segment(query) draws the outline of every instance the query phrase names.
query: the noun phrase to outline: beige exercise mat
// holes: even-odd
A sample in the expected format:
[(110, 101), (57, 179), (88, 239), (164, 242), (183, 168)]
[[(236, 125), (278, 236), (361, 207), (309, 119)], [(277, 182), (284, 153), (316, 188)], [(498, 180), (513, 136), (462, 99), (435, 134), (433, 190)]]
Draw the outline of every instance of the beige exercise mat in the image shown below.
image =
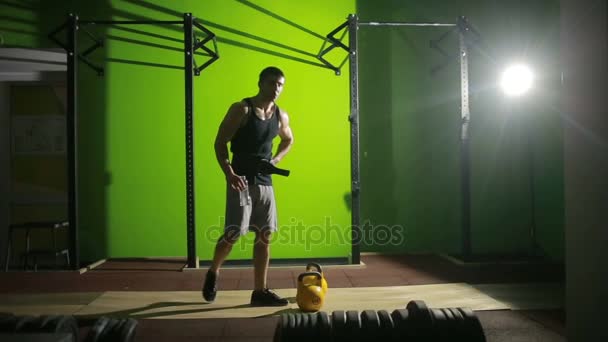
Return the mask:
[[(107, 292), (92, 303), (79, 311), (77, 315), (95, 315), (128, 316), (140, 318), (214, 318), (237, 317), (253, 317), (279, 314), (284, 312), (299, 311), (295, 301), (296, 289), (278, 289), (276, 293), (290, 299), (290, 305), (286, 307), (249, 307), (251, 291), (220, 291), (215, 302), (211, 304), (204, 303), (199, 292)], [(460, 283), (456, 284), (354, 288), (339, 288), (329, 289), (323, 310), (329, 312), (336, 310), (392, 310), (405, 307), (410, 300), (417, 299), (423, 300), (431, 307), (469, 307), (475, 310), (486, 310), (509, 309), (506, 305), (486, 295), (469, 285)]]
[(490, 310), (509, 309), (506, 305), (488, 296), (466, 283), (452, 283), (448, 284), (419, 285), (409, 286), (372, 287), (358, 288), (330, 289), (324, 307), (324, 311), (343, 310), (392, 310), (405, 308), (408, 302), (412, 300), (424, 300), (429, 307), (440, 308), (467, 307), (477, 310)]
[[(99, 316), (103, 315), (142, 318), (169, 318), (173, 319), (190, 318), (257, 317), (299, 311), (295, 301), (296, 289), (277, 289), (277, 293), (290, 299), (290, 304), (286, 307), (249, 307), (251, 290), (231, 291), (219, 291), (216, 301), (210, 305), (204, 302), (199, 291), (170, 291), (158, 292), (114, 291), (102, 293), (68, 293), (58, 294), (0, 295), (0, 311), (22, 315), (57, 314), (72, 314), (86, 316)], [(392, 310), (405, 307), (410, 300), (424, 300), (429, 307), (437, 308), (456, 307), (468, 307), (474, 310), (527, 309), (543, 309), (563, 307), (563, 285), (551, 283), (539, 284), (501, 284), (471, 285), (464, 283), (426, 285), (349, 288), (330, 288), (322, 311), (330, 312), (337, 310)]]
[[(253, 317), (272, 314), (277, 311), (286, 309), (286, 307), (272, 308), (251, 307), (249, 304), (251, 292), (250, 290), (219, 291), (215, 303), (207, 304), (202, 298), (200, 291), (149, 292), (107, 292), (95, 301), (78, 312), (77, 315), (94, 316), (104, 315), (115, 316), (128, 316), (136, 318), (169, 318), (173, 319), (190, 318), (217, 318), (240, 317)], [(295, 296), (295, 289), (277, 290), (280, 296)], [(289, 307), (297, 307), (294, 303)]]
[(75, 313), (87, 305), (100, 296), (103, 292), (80, 292), (76, 293), (55, 293), (33, 294), (0, 294), (0, 312), (10, 312), (17, 315), (42, 315), (51, 314), (70, 315)]

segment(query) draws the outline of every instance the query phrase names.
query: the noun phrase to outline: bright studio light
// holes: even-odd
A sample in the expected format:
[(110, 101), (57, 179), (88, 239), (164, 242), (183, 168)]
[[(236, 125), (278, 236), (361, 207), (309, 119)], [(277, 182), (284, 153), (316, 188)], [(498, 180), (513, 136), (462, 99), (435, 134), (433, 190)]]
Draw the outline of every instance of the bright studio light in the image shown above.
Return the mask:
[(518, 96), (523, 94), (528, 91), (531, 87), (533, 82), (533, 75), (530, 69), (524, 65), (514, 65), (507, 68), (504, 72), (502, 76), (501, 83), (503, 90), (507, 95), (512, 96)]

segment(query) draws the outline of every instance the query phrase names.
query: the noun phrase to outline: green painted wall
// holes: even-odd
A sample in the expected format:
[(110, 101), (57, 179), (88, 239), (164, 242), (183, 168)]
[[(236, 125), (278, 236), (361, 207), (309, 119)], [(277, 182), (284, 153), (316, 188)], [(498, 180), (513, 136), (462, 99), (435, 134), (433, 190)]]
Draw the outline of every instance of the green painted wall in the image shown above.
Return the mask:
[(27, 2), (25, 1), (14, 1), (10, 2), (3, 2), (0, 6), (0, 10), (2, 14), (0, 18), (0, 47), (33, 47), (38, 46), (43, 39), (43, 35), (40, 34), (40, 26), (41, 16), (40, 5), (38, 1)]
[[(535, 216), (538, 241), (545, 252), (556, 258), (563, 258), (563, 181), (561, 119), (558, 111), (559, 73), (558, 59), (559, 43), (559, 3), (555, 1), (514, 2), (496, 1), (381, 1), (358, 1), (358, 12), (361, 21), (433, 22), (454, 23), (459, 15), (465, 15), (481, 35), (482, 40), (470, 54), (471, 110), (472, 243), (474, 253), (525, 253), (531, 251), (529, 233), (532, 215), (528, 148), (526, 144), (526, 129), (530, 132), (534, 168)], [(446, 60), (440, 53), (429, 47), (429, 41), (440, 37), (448, 28), (427, 28), (365, 27), (360, 29), (360, 54), (362, 219), (368, 221), (368, 236), (374, 236), (373, 229), (403, 231), (403, 236), (384, 244), (374, 241), (364, 244), (363, 250), (389, 252), (424, 252), (431, 251), (457, 253), (461, 251), (459, 138), (460, 124), (460, 70), (457, 58), (435, 74), (429, 71)], [(504, 97), (495, 84), (500, 70), (511, 60), (527, 61), (535, 70), (537, 79), (534, 91), (525, 98), (515, 101)], [(450, 54), (458, 51), (458, 35), (450, 35), (440, 45)]]
[[(277, 104), (289, 112), (296, 145), (280, 165), (293, 171), (288, 179), (275, 178), (281, 233), (277, 235), (272, 252), (273, 258), (310, 257), (347, 257), (350, 252), (350, 214), (343, 195), (350, 190), (349, 174), (348, 77), (336, 77), (331, 70), (322, 67), (314, 57), (323, 42), (321, 38), (354, 11), (355, 3), (350, 0), (330, 2), (320, 1), (296, 2), (215, 0), (211, 1), (99, 1), (94, 7), (71, 1), (38, 4), (45, 15), (37, 30), (45, 33), (58, 26), (68, 11), (78, 12), (81, 19), (125, 19), (181, 20), (182, 12), (191, 12), (208, 28), (217, 34), (220, 59), (195, 79), (195, 149), (197, 252), (202, 259), (209, 259), (223, 223), (225, 181), (214, 155), (213, 142), (219, 124), (230, 104), (257, 93), (257, 77), (262, 68), (272, 64), (282, 68), (286, 75), (286, 87)], [(184, 95), (182, 42), (183, 36), (180, 26), (162, 27), (152, 26), (87, 27), (93, 34), (106, 37), (105, 46), (91, 55), (90, 60), (105, 67), (105, 76), (100, 78), (81, 62), (79, 79), (80, 113), (80, 231), (82, 260), (93, 260), (106, 257), (181, 256), (186, 254), (185, 200)], [(232, 251), (232, 259), (251, 258), (252, 236), (247, 236)], [(90, 46), (86, 35), (81, 33), (81, 49)], [(196, 56), (199, 64), (205, 62), (205, 56)], [(34, 40), (28, 45), (37, 46)]]

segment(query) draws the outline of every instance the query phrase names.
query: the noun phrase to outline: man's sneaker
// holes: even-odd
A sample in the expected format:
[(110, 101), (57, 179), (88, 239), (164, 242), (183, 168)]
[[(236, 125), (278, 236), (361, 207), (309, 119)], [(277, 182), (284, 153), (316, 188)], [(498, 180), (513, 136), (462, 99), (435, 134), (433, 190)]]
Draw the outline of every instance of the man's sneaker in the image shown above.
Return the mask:
[(267, 288), (262, 290), (253, 290), (251, 298), (251, 306), (285, 306), (289, 304), (288, 300), (284, 298), (279, 297), (275, 292)]
[(216, 284), (217, 277), (216, 273), (215, 273), (210, 270), (209, 270), (206, 275), (206, 276), (202, 290), (202, 294), (204, 299), (208, 302), (213, 302), (215, 299), (217, 293), (217, 289)]

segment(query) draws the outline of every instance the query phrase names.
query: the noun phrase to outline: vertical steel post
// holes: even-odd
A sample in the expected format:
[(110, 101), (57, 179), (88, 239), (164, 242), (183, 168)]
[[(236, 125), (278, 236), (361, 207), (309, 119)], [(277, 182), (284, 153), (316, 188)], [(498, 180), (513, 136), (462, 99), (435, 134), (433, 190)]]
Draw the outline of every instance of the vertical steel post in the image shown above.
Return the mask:
[(464, 17), (459, 17), (459, 24), (460, 61), (461, 77), (461, 166), (461, 219), (462, 241), (462, 252), (465, 259), (471, 256), (472, 252), (471, 243), (471, 216), (470, 161), (470, 149), (469, 128), (470, 118), (469, 93), (468, 51), (466, 37), (467, 24)]
[(79, 224), (78, 219), (78, 150), (77, 146), (78, 142), (78, 111), (77, 90), (78, 68), (78, 42), (77, 38), (78, 24), (78, 17), (74, 14), (69, 14), (66, 30), (67, 36), (67, 97), (68, 95), (66, 124), (67, 144), (68, 210), (69, 234), (69, 246), (71, 257), (71, 269), (78, 269), (80, 262), (78, 235)]
[(360, 223), (360, 188), (359, 135), (359, 106), (358, 83), (358, 49), (357, 45), (358, 37), (358, 17), (355, 13), (348, 16), (349, 47), (350, 91), (350, 114), (349, 118), (351, 129), (350, 141), (351, 145), (351, 178), (352, 210), (351, 214), (352, 234), (352, 249), (351, 262), (354, 264), (360, 264), (360, 245), (362, 234)]
[(189, 268), (197, 268), (196, 246), (195, 207), (194, 182), (194, 169), (193, 114), (193, 80), (194, 66), (193, 35), (193, 18), (191, 13), (185, 13), (183, 25), (184, 31), (184, 56), (185, 62), (184, 66), (185, 76), (185, 134), (186, 140), (185, 144), (186, 152), (186, 209), (187, 231), (187, 264)]

